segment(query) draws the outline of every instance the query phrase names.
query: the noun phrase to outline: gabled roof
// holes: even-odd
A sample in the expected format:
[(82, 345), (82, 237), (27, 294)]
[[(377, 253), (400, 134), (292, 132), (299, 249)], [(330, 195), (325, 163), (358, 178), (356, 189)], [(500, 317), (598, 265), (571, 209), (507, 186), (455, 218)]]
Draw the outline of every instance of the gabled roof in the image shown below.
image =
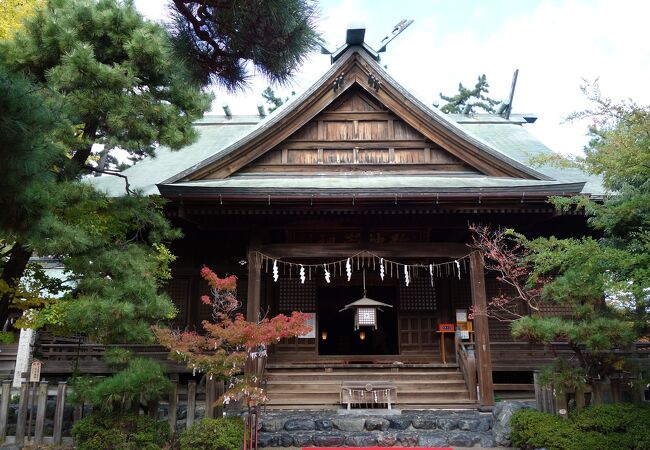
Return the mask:
[[(301, 95), (294, 98), (266, 118), (209, 116), (196, 123), (200, 137), (195, 144), (176, 152), (160, 147), (155, 158), (149, 158), (124, 171), (132, 187), (149, 194), (160, 193), (173, 196), (193, 191), (205, 193), (292, 190), (309, 190), (311, 195), (348, 189), (362, 190), (389, 189), (434, 192), (498, 190), (575, 193), (586, 192), (598, 195), (602, 193), (599, 181), (575, 170), (530, 166), (531, 158), (553, 153), (524, 129), (520, 119), (505, 120), (500, 117), (449, 116), (426, 106), (390, 77), (362, 47), (351, 45), (323, 77)], [(358, 173), (327, 176), (244, 175), (237, 172), (297, 130), (353, 86), (359, 86), (410, 125), (416, 127), (431, 141), (439, 143), (463, 161), (468, 161), (483, 173), (464, 176), (445, 176), (437, 174), (415, 176), (375, 173), (370, 177)], [(116, 196), (125, 192), (123, 180), (104, 176), (89, 180), (98, 187)], [(371, 75), (379, 82), (379, 90), (374, 89), (367, 83)], [(337, 78), (341, 81), (337, 90), (332, 87)], [(206, 174), (211, 174), (210, 180), (202, 179)], [(587, 181), (587, 189), (582, 188)]]
[[(164, 184), (201, 179), (206, 173), (218, 172), (217, 178), (225, 178), (281, 142), (319, 113), (353, 86), (359, 86), (386, 106), (411, 126), (415, 127), (429, 139), (445, 147), (450, 153), (464, 161), (468, 161), (488, 175), (547, 180), (547, 176), (530, 167), (515, 160), (484, 142), (476, 139), (443, 114), (427, 107), (391, 78), (362, 46), (350, 46), (343, 57), (333, 64), (329, 71), (309, 89), (271, 117), (260, 122), (258, 126), (243, 137), (215, 154), (165, 180)], [(366, 81), (373, 76), (379, 83), (380, 88), (375, 90)], [(332, 87), (337, 79), (341, 81), (337, 90)]]

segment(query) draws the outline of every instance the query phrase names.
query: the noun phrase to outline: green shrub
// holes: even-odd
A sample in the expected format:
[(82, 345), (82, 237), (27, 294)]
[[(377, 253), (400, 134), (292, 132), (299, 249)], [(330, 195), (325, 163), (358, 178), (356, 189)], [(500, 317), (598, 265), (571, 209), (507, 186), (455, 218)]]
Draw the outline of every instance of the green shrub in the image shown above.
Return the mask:
[(243, 444), (243, 421), (240, 419), (227, 419), (220, 418), (216, 419), (204, 419), (196, 423), (191, 427), (183, 432), (180, 438), (180, 450), (239, 450)]
[(96, 413), (77, 421), (72, 428), (72, 435), (75, 440), (77, 450), (158, 450), (168, 442), (170, 433), (168, 424), (163, 421), (157, 421), (146, 416), (131, 414), (102, 414)]
[(16, 341), (16, 337), (14, 333), (12, 332), (8, 332), (0, 331), (0, 344), (14, 344)]
[(128, 362), (127, 367), (107, 378), (87, 377), (78, 377), (73, 382), (75, 395), (72, 400), (78, 403), (82, 401), (92, 405), (97, 410), (101, 410), (105, 413), (130, 410), (141, 401), (157, 400), (170, 389), (171, 384), (159, 362), (145, 358), (134, 358)]
[(550, 450), (593, 450), (597, 449), (620, 450), (650, 450), (650, 437), (648, 437), (648, 424), (650, 424), (650, 407), (641, 405), (622, 404), (602, 405), (589, 408), (573, 416), (568, 421), (553, 415), (532, 410), (520, 410), (514, 414), (511, 421), (512, 431), (511, 437), (513, 445), (523, 448), (540, 448), (544, 447)]

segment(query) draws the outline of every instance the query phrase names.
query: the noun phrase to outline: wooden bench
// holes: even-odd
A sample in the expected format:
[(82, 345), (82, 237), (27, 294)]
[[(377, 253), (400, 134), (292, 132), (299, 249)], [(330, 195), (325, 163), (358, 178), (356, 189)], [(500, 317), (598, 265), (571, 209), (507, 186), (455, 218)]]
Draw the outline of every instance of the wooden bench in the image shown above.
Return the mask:
[(352, 404), (366, 405), (372, 407), (385, 404), (388, 409), (392, 409), (392, 405), (397, 401), (396, 386), (392, 382), (380, 381), (374, 382), (341, 382), (341, 405), (346, 404), (349, 411), (351, 408)]

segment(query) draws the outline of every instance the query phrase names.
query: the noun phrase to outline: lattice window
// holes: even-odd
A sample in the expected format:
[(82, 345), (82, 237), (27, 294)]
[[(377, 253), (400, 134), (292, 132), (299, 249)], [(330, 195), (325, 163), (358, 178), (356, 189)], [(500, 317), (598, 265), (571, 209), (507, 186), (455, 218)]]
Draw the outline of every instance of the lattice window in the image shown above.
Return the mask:
[[(488, 321), (490, 340), (497, 342), (509, 342), (514, 340), (511, 334), (511, 323), (507, 321), (501, 321), (493, 318), (489, 318)], [(504, 293), (509, 294), (513, 294), (514, 288), (510, 286), (500, 282), (494, 278), (485, 278), (486, 294), (486, 299), (488, 303), (494, 297)]]
[(178, 311), (177, 316), (173, 319), (173, 324), (178, 327), (184, 327), (187, 321), (188, 307), (188, 301), (190, 290), (190, 278), (174, 278), (168, 282), (164, 289), (171, 299)]
[(558, 317), (569, 318), (573, 316), (573, 312), (572, 307), (563, 305), (555, 304), (545, 303), (540, 306), (540, 310), (541, 314), (545, 317)]
[(316, 284), (315, 280), (306, 280), (304, 284), (298, 279), (282, 279), (278, 280), (279, 288), (278, 312), (285, 313), (294, 311), (307, 312), (316, 312)]
[(419, 277), (411, 279), (408, 288), (403, 278), (400, 279), (399, 288), (399, 295), (400, 309), (406, 311), (435, 311), (437, 307), (436, 298), (435, 280), (432, 287), (430, 277), (426, 276)]
[(469, 276), (463, 276), (460, 280), (455, 276), (447, 278), (450, 280), (450, 287), (453, 309), (468, 309), (472, 305), (471, 282)]

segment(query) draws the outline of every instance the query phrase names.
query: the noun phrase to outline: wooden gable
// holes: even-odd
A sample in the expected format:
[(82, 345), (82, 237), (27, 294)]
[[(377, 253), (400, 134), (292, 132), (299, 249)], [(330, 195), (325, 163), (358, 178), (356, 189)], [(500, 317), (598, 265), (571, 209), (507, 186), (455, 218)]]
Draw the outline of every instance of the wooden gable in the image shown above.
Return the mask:
[(353, 86), (346, 93), (280, 144), (238, 171), (238, 173), (281, 173), (304, 174), (363, 171), (394, 172), (411, 174), (428, 173), (435, 171), (481, 173), (427, 138), (357, 86)]
[(238, 173), (312, 174), (362, 172), (417, 174), (467, 173), (501, 177), (547, 179), (544, 175), (508, 157), (467, 135), (464, 131), (441, 116), (433, 114), (386, 75), (376, 62), (362, 52), (351, 51), (346, 58), (340, 59), (320, 81), (298, 99), (241, 140), (197, 165), (167, 180), (168, 183), (183, 180), (222, 179)]

